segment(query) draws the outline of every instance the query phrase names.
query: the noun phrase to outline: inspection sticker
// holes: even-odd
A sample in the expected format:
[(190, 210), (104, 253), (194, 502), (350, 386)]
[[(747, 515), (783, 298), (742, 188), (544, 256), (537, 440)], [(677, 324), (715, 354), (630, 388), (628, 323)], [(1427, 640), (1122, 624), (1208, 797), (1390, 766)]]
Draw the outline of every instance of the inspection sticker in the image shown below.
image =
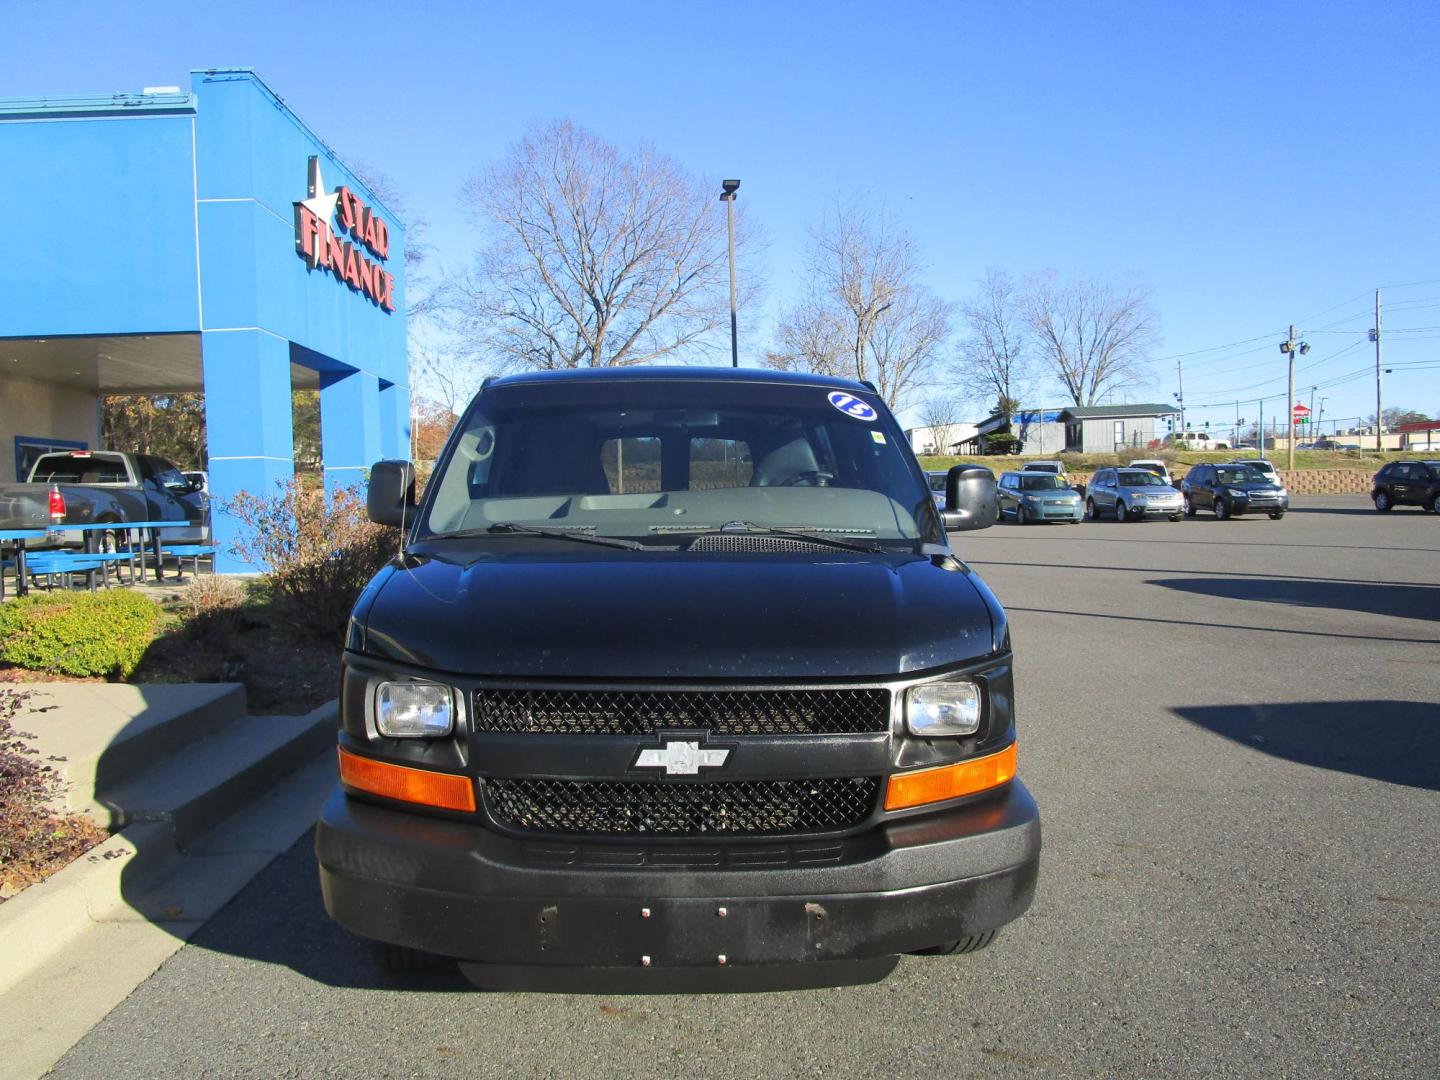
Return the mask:
[(840, 391), (833, 391), (828, 394), (828, 400), (833, 407), (852, 418), (868, 422), (874, 422), (878, 417), (877, 411), (871, 406), (852, 394)]
[(884, 433), (877, 430), (871, 432), (872, 440), (877, 444), (882, 445), (886, 445), (886, 439)]

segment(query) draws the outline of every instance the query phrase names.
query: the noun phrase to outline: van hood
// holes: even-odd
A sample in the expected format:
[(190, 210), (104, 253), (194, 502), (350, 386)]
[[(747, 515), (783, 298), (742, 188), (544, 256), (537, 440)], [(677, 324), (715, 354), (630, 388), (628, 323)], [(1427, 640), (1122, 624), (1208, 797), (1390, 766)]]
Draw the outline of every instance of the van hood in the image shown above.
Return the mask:
[(838, 554), (834, 557), (594, 551), (509, 550), (453, 542), (443, 550), (409, 554), (383, 569), (358, 601), (347, 644), (368, 655), (460, 675), (533, 678), (735, 679), (888, 677), (962, 663), (1008, 647), (1004, 613), (986, 586), (964, 565), (946, 557)]

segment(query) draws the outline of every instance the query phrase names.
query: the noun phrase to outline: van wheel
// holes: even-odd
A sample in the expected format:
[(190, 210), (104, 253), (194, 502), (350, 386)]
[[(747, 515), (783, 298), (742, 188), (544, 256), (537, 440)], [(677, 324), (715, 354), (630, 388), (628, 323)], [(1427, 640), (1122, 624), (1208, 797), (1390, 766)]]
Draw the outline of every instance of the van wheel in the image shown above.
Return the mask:
[(440, 956), (409, 947), (386, 942), (371, 942), (372, 950), (377, 964), (387, 970), (401, 972), (426, 970), (432, 968), (440, 961)]
[(980, 951), (990, 945), (998, 933), (998, 929), (979, 934), (972, 935), (916, 951), (913, 955), (956, 955)]

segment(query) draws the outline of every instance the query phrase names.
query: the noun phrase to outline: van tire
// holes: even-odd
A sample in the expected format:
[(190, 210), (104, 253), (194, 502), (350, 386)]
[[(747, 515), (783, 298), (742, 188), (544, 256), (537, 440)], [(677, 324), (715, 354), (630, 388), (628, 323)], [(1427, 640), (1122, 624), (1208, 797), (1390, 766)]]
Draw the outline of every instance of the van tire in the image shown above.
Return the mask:
[(916, 951), (913, 955), (957, 955), (976, 952), (988, 947), (993, 941), (998, 933), (997, 929), (976, 935), (972, 935)]

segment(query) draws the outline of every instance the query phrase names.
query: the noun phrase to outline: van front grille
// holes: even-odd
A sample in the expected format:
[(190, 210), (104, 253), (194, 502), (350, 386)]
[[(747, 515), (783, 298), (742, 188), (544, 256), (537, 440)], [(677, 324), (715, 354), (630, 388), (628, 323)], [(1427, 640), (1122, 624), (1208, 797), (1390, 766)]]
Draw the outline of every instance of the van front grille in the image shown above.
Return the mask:
[(492, 816), (501, 824), (517, 830), (559, 835), (742, 836), (769, 836), (838, 831), (861, 825), (875, 809), (881, 783), (878, 777), (697, 782), (626, 782), (491, 778), (483, 782), (486, 802)]
[(705, 729), (716, 735), (782, 736), (786, 735), (887, 733), (890, 729), (890, 691), (883, 688), (845, 688), (762, 690), (590, 690), (546, 688), (542, 689), (482, 689), (475, 693), (473, 716), (476, 732), (579, 735), (645, 735), (670, 729)]

